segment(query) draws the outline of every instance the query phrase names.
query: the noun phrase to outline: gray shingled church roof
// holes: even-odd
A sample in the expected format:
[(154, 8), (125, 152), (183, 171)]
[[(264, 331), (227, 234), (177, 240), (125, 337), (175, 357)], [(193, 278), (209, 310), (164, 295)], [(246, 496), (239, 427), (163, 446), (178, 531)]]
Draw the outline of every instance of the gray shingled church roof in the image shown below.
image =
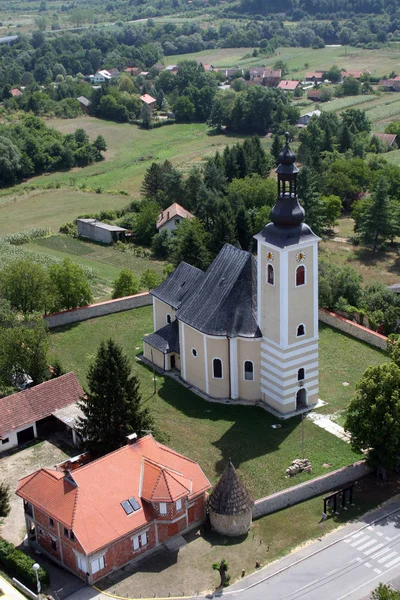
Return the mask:
[(179, 330), (178, 321), (174, 320), (162, 328), (144, 338), (144, 339), (148, 344), (164, 353), (175, 352), (179, 354)]
[(226, 515), (239, 515), (245, 513), (253, 507), (254, 501), (250, 496), (247, 490), (241, 481), (230, 459), (219, 481), (210, 496), (209, 501), (209, 509), (217, 514)]
[(206, 334), (219, 336), (256, 338), (262, 336), (257, 323), (257, 268), (256, 261), (251, 253), (238, 249), (226, 243), (202, 278), (199, 279), (191, 294), (185, 297), (176, 315), (179, 320)]
[(175, 271), (151, 293), (155, 297), (176, 309), (180, 307), (183, 301), (193, 290), (199, 283), (204, 276), (203, 271), (184, 262), (181, 262)]

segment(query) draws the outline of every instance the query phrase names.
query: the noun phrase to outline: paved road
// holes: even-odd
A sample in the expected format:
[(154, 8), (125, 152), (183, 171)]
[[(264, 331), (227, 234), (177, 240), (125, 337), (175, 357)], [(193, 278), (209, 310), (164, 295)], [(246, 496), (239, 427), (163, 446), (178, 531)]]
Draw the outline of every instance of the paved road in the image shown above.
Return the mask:
[(230, 590), (229, 597), (236, 600), (319, 600), (358, 600), (369, 597), (369, 593), (381, 582), (390, 582), (400, 575), (400, 505), (397, 503), (389, 508), (374, 513), (361, 522), (349, 526), (298, 552), (236, 585)]

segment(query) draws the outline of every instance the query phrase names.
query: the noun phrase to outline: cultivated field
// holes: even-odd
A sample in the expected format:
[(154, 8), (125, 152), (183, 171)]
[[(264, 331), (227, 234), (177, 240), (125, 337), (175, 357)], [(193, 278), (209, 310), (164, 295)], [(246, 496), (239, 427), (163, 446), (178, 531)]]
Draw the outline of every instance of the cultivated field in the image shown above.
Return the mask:
[[(89, 364), (93, 359), (100, 341), (110, 336), (119, 342), (131, 358), (134, 371), (140, 380), (143, 399), (155, 415), (158, 426), (170, 436), (170, 446), (200, 462), (210, 480), (214, 483), (231, 456), (242, 477), (256, 498), (294, 483), (285, 478), (285, 469), (301, 451), (301, 432), (300, 419), (295, 418), (282, 422), (282, 429), (271, 429), (276, 419), (260, 408), (208, 403), (169, 378), (157, 375), (157, 393), (153, 396), (153, 372), (134, 358), (142, 349), (142, 337), (153, 330), (152, 307), (139, 309), (88, 321), (51, 333), (52, 355), (59, 358), (65, 369), (75, 371), (82, 384), (86, 384), (86, 372)], [(367, 366), (379, 363), (384, 359), (381, 353), (324, 326), (321, 330), (321, 398), (330, 401), (324, 412), (335, 412), (344, 406), (354, 391), (356, 381)], [(307, 420), (305, 424), (306, 432), (306, 452), (313, 464), (313, 476), (319, 475), (326, 471), (324, 464), (330, 464), (332, 469), (353, 461), (356, 457), (347, 445)], [(358, 366), (354, 368), (350, 357), (357, 356)], [(349, 389), (342, 386), (344, 380), (350, 383)]]

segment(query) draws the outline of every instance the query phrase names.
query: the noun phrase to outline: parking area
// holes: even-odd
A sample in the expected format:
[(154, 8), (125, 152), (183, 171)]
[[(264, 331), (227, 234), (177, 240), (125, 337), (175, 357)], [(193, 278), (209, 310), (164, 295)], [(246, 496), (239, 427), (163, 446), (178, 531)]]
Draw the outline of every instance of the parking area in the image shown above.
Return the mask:
[(10, 513), (1, 526), (1, 535), (7, 540), (17, 545), (23, 541), (25, 534), (25, 521), (22, 500), (14, 494), (19, 479), (42, 467), (52, 467), (63, 460), (68, 456), (76, 455), (78, 452), (77, 448), (67, 446), (62, 437), (56, 434), (45, 441), (38, 441), (27, 447), (13, 452), (0, 457), (0, 481), (5, 482), (10, 486), (11, 496), (11, 509)]

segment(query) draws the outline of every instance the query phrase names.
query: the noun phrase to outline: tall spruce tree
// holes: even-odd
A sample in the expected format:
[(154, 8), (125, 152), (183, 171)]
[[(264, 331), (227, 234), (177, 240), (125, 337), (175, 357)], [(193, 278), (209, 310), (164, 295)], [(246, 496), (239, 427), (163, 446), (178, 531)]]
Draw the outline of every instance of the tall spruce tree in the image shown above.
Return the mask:
[(79, 403), (83, 416), (79, 419), (78, 430), (84, 441), (86, 447), (96, 455), (103, 455), (125, 445), (127, 435), (134, 432), (140, 437), (150, 430), (154, 430), (154, 423), (148, 409), (142, 407), (138, 380), (136, 376), (131, 374), (131, 368), (128, 357), (124, 354), (121, 347), (111, 339), (100, 344), (94, 363), (89, 368), (87, 376), (89, 390)]
[(398, 218), (399, 212), (398, 205), (391, 200), (388, 194), (388, 183), (382, 175), (378, 180), (371, 197), (364, 200), (363, 205), (358, 212), (358, 217), (356, 220), (356, 229), (362, 242), (373, 247), (373, 252), (376, 252), (380, 243), (388, 239), (392, 239), (399, 233)]

